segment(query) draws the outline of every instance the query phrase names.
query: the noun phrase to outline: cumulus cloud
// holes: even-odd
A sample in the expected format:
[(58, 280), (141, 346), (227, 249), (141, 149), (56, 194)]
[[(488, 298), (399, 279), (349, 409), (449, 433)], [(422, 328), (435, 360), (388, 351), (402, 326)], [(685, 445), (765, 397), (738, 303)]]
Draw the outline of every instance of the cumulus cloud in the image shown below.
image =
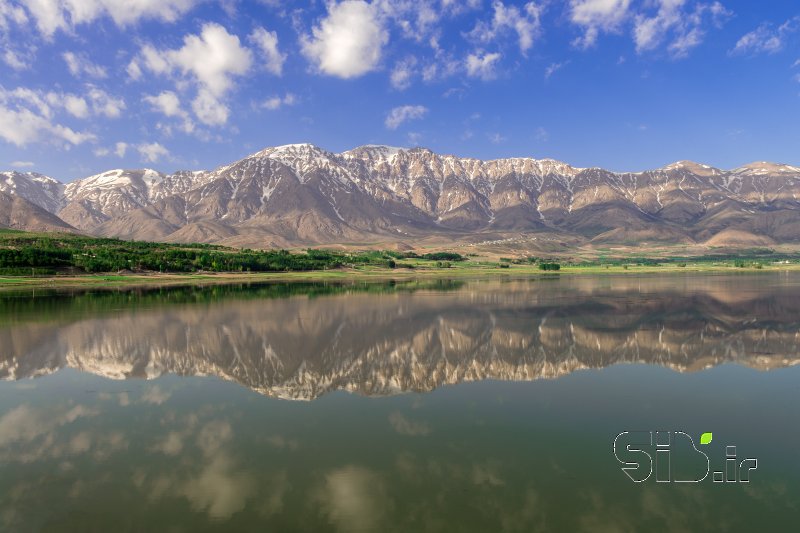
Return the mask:
[(793, 17), (776, 28), (772, 24), (766, 23), (760, 25), (754, 30), (741, 37), (737, 42), (730, 54), (756, 54), (765, 53), (770, 54), (775, 53), (783, 49), (790, 34), (796, 32), (800, 26), (800, 17)]
[(91, 103), (94, 113), (98, 115), (102, 115), (108, 118), (118, 118), (122, 111), (126, 109), (126, 105), (123, 99), (111, 96), (103, 90), (92, 87), (89, 91), (87, 95)]
[[(252, 63), (252, 55), (249, 50), (242, 46), (238, 37), (227, 32), (225, 28), (215, 23), (207, 23), (202, 27), (200, 35), (187, 35), (184, 39), (184, 46), (177, 50), (167, 51), (160, 56), (169, 69), (177, 69), (192, 77), (212, 95), (221, 96), (233, 87), (233, 77), (243, 75), (249, 70)], [(156, 66), (156, 71), (164, 67)]]
[(259, 107), (269, 110), (276, 110), (286, 106), (291, 106), (295, 104), (297, 100), (296, 96), (291, 93), (287, 93), (282, 97), (278, 95), (269, 98), (264, 101)]
[(218, 126), (223, 125), (227, 122), (229, 115), (229, 110), (226, 104), (221, 101), (210, 91), (202, 88), (198, 93), (197, 97), (192, 101), (192, 110), (200, 121), (207, 125)]
[[(20, 148), (34, 142), (53, 142), (60, 145), (78, 145), (96, 138), (93, 134), (86, 132), (78, 132), (58, 122), (55, 117), (56, 108), (65, 106), (66, 98), (56, 93), (45, 93), (24, 88), (18, 88), (12, 91), (0, 87), (0, 138)], [(73, 111), (78, 109), (74, 106)]]
[(496, 65), (501, 57), (501, 53), (486, 53), (479, 51), (466, 56), (466, 69), (469, 76), (479, 78), (483, 80), (489, 80), (496, 77)]
[(67, 93), (50, 92), (46, 93), (40, 93), (44, 101), (53, 108), (62, 108), (74, 117), (84, 119), (93, 115), (98, 116), (104, 116), (108, 118), (118, 118), (126, 107), (124, 100), (110, 95), (104, 91), (90, 85), (87, 92), (84, 96)]
[(107, 78), (107, 72), (105, 68), (93, 63), (83, 54), (77, 54), (69, 51), (63, 53), (62, 56), (67, 65), (69, 71), (74, 77), (79, 78), (86, 76), (94, 78)]
[(471, 33), (472, 37), (484, 43), (492, 42), (504, 32), (513, 31), (517, 34), (520, 51), (524, 54), (533, 46), (534, 41), (541, 32), (541, 16), (544, 10), (543, 5), (530, 1), (521, 8), (514, 6), (507, 6), (500, 1), (494, 1), (493, 6), (494, 13), (491, 22), (479, 22)]
[[(182, 106), (179, 96), (173, 91), (166, 90), (156, 95), (145, 95), (142, 100), (151, 106), (153, 110), (158, 112), (169, 118), (177, 118), (180, 122), (180, 128), (187, 133), (193, 133), (195, 126), (188, 113)], [(158, 125), (163, 128), (169, 128), (169, 126)]]
[(251, 51), (243, 46), (238, 37), (227, 32), (225, 28), (215, 23), (208, 23), (203, 26), (199, 35), (187, 35), (181, 48), (174, 50), (159, 50), (150, 45), (145, 45), (140, 52), (140, 58), (128, 65), (128, 73), (134, 78), (141, 75), (142, 66), (154, 73), (162, 75), (180, 74), (193, 82), (198, 86), (198, 93), (192, 103), (192, 109), (199, 120), (208, 125), (221, 125), (227, 122), (229, 110), (222, 98), (234, 87), (234, 78), (245, 74), (250, 70), (253, 60)]
[(584, 32), (583, 36), (575, 40), (574, 44), (583, 48), (588, 48), (595, 44), (600, 31), (612, 32), (618, 31), (623, 21), (628, 17), (631, 0), (570, 0), (570, 7), (569, 16), (572, 23), (583, 28)]
[[(104, 157), (113, 154), (120, 158), (124, 157), (128, 148), (128, 144), (124, 142), (116, 142), (113, 148), (100, 147), (94, 150), (94, 154), (99, 157)], [(121, 393), (119, 397), (120, 406), (127, 406), (130, 402), (129, 397), (127, 393)]]
[(52, 37), (58, 30), (70, 32), (77, 26), (92, 22), (103, 17), (110, 17), (117, 26), (124, 27), (135, 23), (142, 19), (151, 19), (167, 22), (173, 22), (203, 0), (127, 0), (123, 2), (118, 0), (28, 0), (25, 4), (25, 10), (43, 36)]
[(263, 28), (259, 27), (251, 33), (249, 37), (252, 42), (257, 45), (265, 62), (265, 67), (268, 71), (277, 76), (281, 76), (284, 63), (286, 59), (286, 55), (281, 53), (278, 47), (278, 38), (276, 32), (270, 32)]
[[(151, 143), (145, 143), (137, 145), (136, 148), (143, 160), (149, 163), (154, 163), (169, 155), (169, 151), (163, 146), (156, 142)], [(159, 405), (167, 400), (171, 394), (161, 392), (156, 386), (152, 389), (142, 395), (142, 401), (146, 403), (158, 404)]]
[(89, 107), (85, 99), (74, 95), (65, 95), (63, 98), (63, 104), (68, 113), (78, 118), (87, 118), (89, 115)]
[(429, 109), (421, 105), (407, 105), (393, 108), (388, 114), (385, 120), (385, 126), (389, 129), (394, 130), (404, 123), (410, 120), (420, 119), (426, 115)]
[(361, 76), (377, 68), (381, 58), (383, 47), (388, 43), (389, 35), (382, 15), (377, 6), (361, 0), (346, 0), (340, 3), (329, 3), (328, 13), (312, 31), (312, 35), (306, 35), (301, 38), (302, 52), (314, 65), (322, 73), (347, 79)]
[(181, 108), (180, 100), (175, 92), (166, 90), (157, 95), (147, 95), (142, 99), (147, 103), (149, 103), (152, 107), (168, 117), (175, 117), (182, 116), (186, 113)]

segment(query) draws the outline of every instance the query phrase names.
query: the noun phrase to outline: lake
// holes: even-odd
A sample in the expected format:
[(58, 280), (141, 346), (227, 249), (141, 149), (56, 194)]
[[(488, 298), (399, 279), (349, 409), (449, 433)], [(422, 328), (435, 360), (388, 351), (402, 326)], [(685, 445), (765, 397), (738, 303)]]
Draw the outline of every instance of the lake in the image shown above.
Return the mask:
[(487, 531), (787, 531), (796, 529), (800, 509), (800, 275), (789, 273), (643, 276), (543, 276), (527, 279), (447, 280), (382, 283), (299, 283), (119, 291), (0, 293), (0, 529), (7, 531)]

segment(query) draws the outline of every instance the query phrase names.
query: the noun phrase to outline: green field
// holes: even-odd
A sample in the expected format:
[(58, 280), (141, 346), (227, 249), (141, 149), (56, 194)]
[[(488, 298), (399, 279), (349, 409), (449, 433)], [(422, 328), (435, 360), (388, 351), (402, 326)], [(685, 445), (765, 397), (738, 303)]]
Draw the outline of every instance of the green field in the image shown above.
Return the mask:
[(689, 257), (682, 256), (650, 258), (638, 256), (565, 261), (550, 257), (487, 257), (474, 254), (466, 256), (447, 251), (421, 253), (371, 250), (349, 252), (311, 249), (292, 252), (285, 250), (243, 250), (204, 244), (178, 244), (124, 241), (66, 234), (43, 234), (0, 229), (0, 290), (30, 287), (111, 287), (215, 284), (274, 281), (374, 280), (427, 278), (432, 277), (461, 278), (495, 276), (541, 276), (587, 274), (636, 274), (648, 273), (671, 274), (686, 272), (760, 272), (782, 270), (800, 270), (800, 255), (776, 253), (765, 249), (744, 251), (739, 254), (721, 253)]

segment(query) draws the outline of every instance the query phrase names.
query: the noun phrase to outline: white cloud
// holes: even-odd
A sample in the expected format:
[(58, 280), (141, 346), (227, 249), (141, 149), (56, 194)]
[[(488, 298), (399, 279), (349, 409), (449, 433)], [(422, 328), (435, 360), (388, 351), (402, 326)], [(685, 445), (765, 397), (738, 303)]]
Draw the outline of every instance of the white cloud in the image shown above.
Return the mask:
[(390, 81), (393, 87), (398, 90), (404, 90), (410, 87), (412, 78), (414, 74), (415, 68), (418, 60), (413, 56), (409, 56), (396, 63), (390, 75)]
[(462, 62), (456, 59), (450, 55), (438, 49), (435, 59), (422, 68), (422, 79), (426, 82), (431, 82), (449, 77), (462, 70)]
[(570, 21), (584, 29), (584, 35), (573, 42), (584, 49), (590, 47), (595, 44), (600, 31), (613, 32), (618, 31), (621, 24), (627, 17), (631, 0), (570, 0)]
[(53, 142), (60, 145), (78, 145), (96, 138), (93, 134), (86, 132), (79, 132), (57, 122), (54, 117), (53, 100), (58, 104), (63, 99), (55, 93), (46, 94), (25, 88), (18, 88), (12, 91), (6, 90), (0, 86), (0, 139), (20, 147), (36, 142)]
[(765, 53), (770, 54), (775, 53), (781, 50), (785, 47), (788, 36), (797, 31), (800, 26), (800, 17), (793, 17), (777, 28), (767, 23), (762, 24), (757, 28), (741, 37), (737, 42), (731, 54), (754, 54)]
[(104, 116), (108, 118), (118, 118), (122, 111), (126, 109), (126, 105), (123, 99), (113, 97), (104, 91), (95, 87), (91, 87), (87, 95), (92, 105), (93, 113)]
[[(112, 151), (112, 149), (101, 147), (94, 150), (94, 154), (99, 157), (104, 157), (113, 154), (120, 158), (123, 158), (127, 152), (128, 144), (124, 142), (117, 142)], [(128, 405), (129, 401), (127, 393), (120, 394), (120, 405), (124, 406)]]
[(385, 126), (389, 129), (394, 130), (407, 121), (421, 118), (427, 114), (428, 110), (426, 107), (419, 105), (407, 105), (393, 108), (388, 114), (385, 120)]
[(35, 22), (37, 29), (46, 37), (52, 37), (54, 33), (60, 30), (70, 32), (78, 25), (90, 23), (102, 17), (110, 17), (117, 26), (124, 27), (135, 23), (142, 19), (153, 19), (165, 22), (173, 22), (203, 0), (128, 0), (124, 1), (116, 0), (27, 0), (24, 5), (29, 15)]
[(563, 62), (556, 62), (552, 63), (545, 69), (545, 73), (544, 75), (545, 79), (549, 79), (550, 77), (569, 63), (569, 61), (565, 61)]
[(483, 5), (483, 0), (441, 0), (442, 12), (452, 16), (460, 15), (466, 12), (481, 9)]
[[(252, 65), (252, 54), (248, 48), (242, 46), (238, 37), (228, 33), (225, 28), (215, 23), (207, 23), (202, 27), (200, 35), (188, 35), (184, 37), (184, 45), (180, 49), (160, 51), (149, 45), (143, 47), (140, 54), (141, 62), (146, 68), (157, 74), (167, 75), (177, 72), (189, 78), (198, 86), (197, 95), (192, 103), (192, 108), (199, 120), (207, 125), (221, 125), (227, 122), (229, 111), (222, 98), (234, 87), (234, 77), (246, 74)], [(141, 69), (138, 60), (135, 67), (128, 66), (129, 75), (135, 77), (137, 69)]]
[(229, 34), (225, 28), (215, 23), (207, 23), (202, 28), (200, 35), (187, 35), (184, 39), (184, 46), (177, 50), (165, 52), (165, 59), (170, 67), (180, 69), (183, 73), (191, 76), (211, 94), (217, 97), (221, 96), (233, 87), (233, 77), (243, 75), (250, 69), (252, 62), (252, 55), (249, 50), (241, 45), (239, 38), (235, 35)]
[(13, 69), (19, 71), (28, 69), (30, 67), (29, 62), (22, 54), (7, 47), (2, 56), (3, 62)]
[(132, 80), (139, 80), (142, 75), (142, 71), (138, 61), (134, 59), (134, 60), (130, 61), (127, 67), (126, 66), (126, 71), (129, 76)]
[(30, 161), (13, 161), (11, 164), (12, 167), (17, 168), (30, 168), (35, 166), (35, 163)]
[(157, 95), (147, 95), (142, 99), (147, 103), (149, 103), (152, 107), (168, 117), (180, 117), (185, 115), (185, 113), (181, 108), (180, 100), (177, 95), (177, 94), (171, 91), (163, 91)]
[(493, 6), (494, 14), (491, 23), (479, 22), (470, 34), (474, 38), (482, 42), (487, 43), (494, 40), (505, 31), (512, 30), (517, 34), (520, 51), (524, 54), (533, 46), (534, 41), (541, 32), (541, 17), (544, 7), (536, 2), (529, 2), (521, 9), (516, 6), (507, 7), (500, 1), (494, 1)]
[(68, 113), (78, 118), (86, 118), (90, 115), (89, 107), (85, 99), (74, 95), (65, 95), (63, 99), (63, 104)]
[[(158, 143), (145, 143), (137, 145), (136, 148), (143, 160), (149, 163), (154, 163), (169, 155), (169, 151), (165, 147)], [(159, 405), (165, 402), (170, 397), (170, 393), (162, 392), (156, 385), (146, 391), (142, 396), (141, 401), (145, 403), (149, 403)]]
[(668, 50), (673, 57), (678, 58), (686, 57), (688, 55), (689, 51), (702, 43), (704, 36), (703, 30), (698, 27), (694, 27), (686, 31), (679, 34), (668, 46)]
[(540, 126), (536, 130), (534, 134), (534, 140), (541, 142), (547, 142), (549, 139), (549, 132), (545, 128)]
[(467, 74), (472, 77), (476, 77), (485, 80), (489, 80), (496, 77), (495, 67), (501, 57), (501, 53), (486, 53), (479, 51), (468, 55), (466, 59), (466, 64)]
[(85, 96), (79, 96), (74, 94), (50, 92), (46, 93), (39, 93), (27, 90), (27, 99), (42, 109), (43, 102), (48, 108), (45, 115), (51, 115), (53, 108), (66, 110), (71, 115), (77, 118), (85, 119), (93, 115), (98, 116), (104, 116), (108, 118), (118, 118), (126, 107), (124, 100), (111, 96), (104, 91), (90, 85)]
[[(154, 110), (169, 118), (176, 118), (180, 120), (180, 129), (187, 133), (193, 133), (195, 130), (195, 125), (190, 117), (188, 112), (182, 107), (180, 99), (176, 93), (172, 91), (166, 90), (156, 95), (145, 95), (142, 100), (151, 105)], [(171, 132), (170, 126), (166, 126), (159, 124), (158, 127)]]
[(487, 135), (488, 138), (491, 143), (496, 144), (500, 144), (506, 141), (507, 137), (500, 134), (501, 133), (494, 132), (496, 133), (491, 133)]
[(636, 15), (633, 35), (637, 53), (642, 53), (656, 48), (668, 39), (672, 39), (667, 48), (668, 52), (675, 58), (685, 57), (691, 49), (702, 43), (705, 35), (706, 27), (710, 24), (718, 26), (731, 14), (718, 1), (711, 4), (696, 3), (693, 10), (683, 9), (688, 7), (688, 0), (657, 0), (658, 10), (654, 16)]
[(14, 5), (6, 0), (0, 0), (0, 30), (6, 30), (13, 23), (20, 25), (25, 25), (28, 21), (25, 11), (22, 7)]
[(438, 24), (447, 11), (436, 6), (436, 0), (400, 0), (382, 1), (373, 2), (388, 19), (393, 20), (400, 28), (404, 37), (420, 42), (437, 37), (440, 32)]
[(643, 15), (637, 15), (634, 31), (634, 41), (638, 52), (655, 48), (661, 41), (668, 30), (680, 21), (680, 9), (685, 0), (661, 0), (657, 15), (651, 17), (647, 17)]
[(328, 4), (328, 15), (312, 31), (312, 35), (301, 37), (302, 52), (315, 66), (322, 73), (347, 79), (361, 76), (377, 68), (382, 54), (382, 47), (388, 43), (389, 35), (380, 12), (375, 4), (369, 4), (362, 0), (345, 0), (345, 2)]
[(85, 75), (94, 78), (107, 78), (107, 72), (104, 67), (94, 64), (83, 54), (77, 54), (68, 51), (63, 53), (62, 56), (66, 63), (69, 71), (74, 77), (79, 78)]
[(128, 146), (128, 144), (124, 142), (118, 142), (115, 144), (115, 148), (114, 152), (118, 157), (122, 158), (125, 156)]
[(269, 110), (276, 110), (286, 106), (291, 106), (295, 104), (297, 100), (296, 96), (291, 93), (287, 93), (282, 97), (278, 95), (269, 98), (262, 103), (260, 107)]
[(278, 38), (276, 32), (270, 32), (263, 28), (259, 27), (250, 34), (249, 39), (258, 46), (265, 60), (265, 66), (268, 71), (277, 76), (281, 75), (286, 56), (279, 51), (278, 44)]
[(198, 93), (197, 97), (192, 101), (192, 109), (199, 120), (206, 125), (218, 126), (223, 125), (227, 122), (229, 114), (229, 110), (227, 106), (216, 97), (212, 92), (202, 88)]

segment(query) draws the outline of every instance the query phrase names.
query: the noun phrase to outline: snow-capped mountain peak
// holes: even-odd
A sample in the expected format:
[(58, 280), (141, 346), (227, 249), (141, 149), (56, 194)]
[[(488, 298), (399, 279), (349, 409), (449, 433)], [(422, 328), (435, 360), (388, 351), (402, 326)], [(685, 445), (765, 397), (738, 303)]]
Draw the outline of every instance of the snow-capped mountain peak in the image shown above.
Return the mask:
[(64, 185), (50, 177), (33, 172), (6, 171), (8, 172), (0, 172), (0, 192), (16, 195), (54, 214), (63, 207)]
[(793, 175), (800, 176), (800, 167), (783, 164), (779, 164), (761, 161), (763, 162), (755, 162), (744, 165), (732, 171), (737, 174), (750, 175), (768, 175), (772, 174), (785, 175)]
[(483, 235), (488, 243), (543, 232), (556, 232), (583, 242), (628, 242), (642, 240), (723, 245), (732, 239), (753, 246), (769, 246), (777, 242), (800, 242), (800, 167), (760, 162), (727, 171), (691, 161), (679, 161), (652, 171), (618, 173), (599, 168), (578, 168), (558, 160), (516, 157), (487, 160), (434, 153), (431, 149), (365, 145), (337, 154), (308, 143), (270, 147), (212, 171), (180, 171), (168, 175), (151, 169), (114, 169), (63, 185), (47, 177), (31, 173), (0, 173), (0, 190), (29, 200), (84, 232), (135, 239), (217, 242), (254, 247), (393, 241), (397, 239), (473, 239)]

